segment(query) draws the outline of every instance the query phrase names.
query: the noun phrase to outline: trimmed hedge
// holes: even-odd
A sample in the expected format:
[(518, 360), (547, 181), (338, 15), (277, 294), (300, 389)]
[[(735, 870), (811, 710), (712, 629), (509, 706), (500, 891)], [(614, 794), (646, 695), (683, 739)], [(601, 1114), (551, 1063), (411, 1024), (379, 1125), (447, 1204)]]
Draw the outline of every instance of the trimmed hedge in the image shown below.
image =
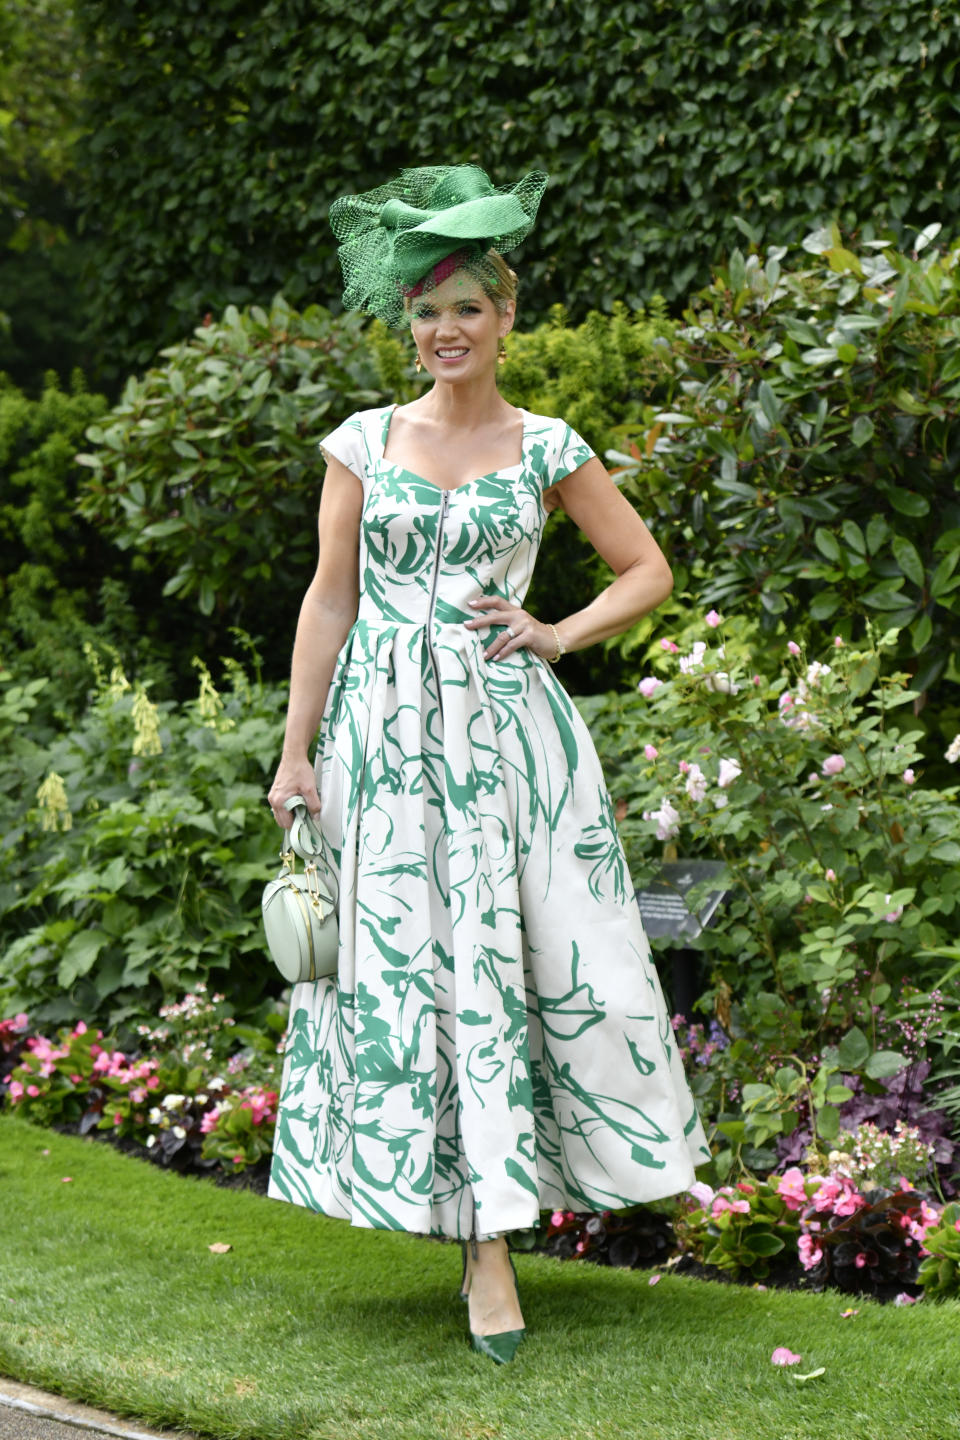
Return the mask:
[(492, 0), (486, 7), (457, 0), (373, 0), (360, 11), (331, 0), (223, 0), (213, 7), (190, 0), (78, 0), (75, 13), (91, 56), (82, 160), (85, 233), (95, 244), (94, 311), (110, 319), (102, 334), (105, 360), (115, 371), (138, 367), (209, 311), (257, 301), (281, 289), (294, 304), (333, 301), (341, 292), (326, 211), (336, 194), (377, 185), (405, 164), (478, 161), (502, 184), (537, 164), (553, 175), (538, 229), (522, 258), (529, 314), (541, 319), (555, 302), (567, 303), (575, 318), (622, 300), (632, 307), (659, 291), (670, 300), (683, 295), (744, 230), (769, 242), (795, 240), (814, 219), (837, 217), (846, 227), (957, 218), (960, 192), (950, 181), (960, 161), (960, 115), (953, 99), (960, 51), (960, 15), (953, 6), (932, 7), (924, 0), (707, 0), (584, 0)]

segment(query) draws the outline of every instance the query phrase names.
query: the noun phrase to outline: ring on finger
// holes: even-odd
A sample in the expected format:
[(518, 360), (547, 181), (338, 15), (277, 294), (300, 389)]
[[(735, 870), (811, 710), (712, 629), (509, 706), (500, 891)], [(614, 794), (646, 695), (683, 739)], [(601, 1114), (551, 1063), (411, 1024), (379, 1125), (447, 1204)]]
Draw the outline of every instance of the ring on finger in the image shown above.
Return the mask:
[(516, 638), (516, 633), (511, 626), (507, 625), (505, 628), (506, 633), (512, 638)]

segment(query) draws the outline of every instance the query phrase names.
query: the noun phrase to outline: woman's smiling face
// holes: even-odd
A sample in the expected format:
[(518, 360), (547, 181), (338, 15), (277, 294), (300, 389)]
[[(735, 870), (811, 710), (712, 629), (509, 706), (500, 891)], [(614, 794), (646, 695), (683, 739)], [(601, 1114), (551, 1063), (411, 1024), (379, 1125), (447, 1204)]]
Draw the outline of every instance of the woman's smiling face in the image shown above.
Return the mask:
[(500, 339), (512, 328), (515, 306), (511, 300), (500, 313), (477, 280), (464, 270), (458, 270), (426, 294), (410, 301), (411, 328), (423, 365), (434, 378), (456, 381), (475, 378), (495, 367)]

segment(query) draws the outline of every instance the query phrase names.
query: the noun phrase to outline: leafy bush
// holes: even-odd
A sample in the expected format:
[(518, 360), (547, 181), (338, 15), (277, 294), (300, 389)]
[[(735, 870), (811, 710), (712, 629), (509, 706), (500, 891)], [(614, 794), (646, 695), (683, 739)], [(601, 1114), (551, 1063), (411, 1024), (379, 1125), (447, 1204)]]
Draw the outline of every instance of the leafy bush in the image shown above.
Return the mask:
[(759, 1036), (787, 1054), (806, 1037), (840, 1037), (863, 1002), (849, 989), (864, 969), (872, 976), (871, 1006), (887, 1002), (891, 983), (908, 976), (914, 985), (930, 989), (943, 971), (940, 949), (951, 940), (960, 889), (960, 824), (955, 785), (939, 790), (923, 785), (916, 726), (898, 719), (917, 697), (902, 674), (882, 675), (882, 661), (897, 640), (890, 634), (857, 647), (840, 643), (817, 661), (792, 640), (783, 647), (772, 675), (761, 674), (755, 629), (744, 620), (721, 621), (714, 613), (700, 633), (688, 631), (689, 654), (670, 640), (635, 695), (579, 702), (595, 731), (614, 796), (628, 805), (622, 828), (632, 874), (639, 883), (656, 869), (664, 843), (682, 842), (686, 856), (712, 855), (724, 862), (730, 894), (713, 925), (698, 941), (714, 969), (713, 996), (730, 1019), (732, 993), (750, 996), (751, 1020)]
[[(860, 637), (870, 620), (900, 630), (892, 652), (922, 695), (942, 676), (960, 680), (955, 657), (960, 635), (960, 528), (958, 414), (960, 403), (960, 246), (941, 252), (930, 243), (940, 226), (934, 224), (916, 238), (913, 255), (873, 243), (846, 249), (835, 226), (808, 235), (788, 264), (784, 248), (732, 258), (692, 300), (670, 344), (656, 346), (646, 370), (655, 401), (639, 427), (625, 427), (623, 477), (626, 491), (643, 503), (654, 500), (681, 589), (688, 586), (705, 606), (757, 611), (770, 632), (781, 623), (802, 630), (810, 647), (819, 648), (837, 633)], [(954, 724), (956, 702), (934, 718), (943, 727)]]
[(153, 702), (142, 685), (131, 686), (119, 667), (108, 677), (100, 669), (94, 698), (80, 722), (45, 745), (21, 735), (14, 743), (20, 792), (4, 804), (4, 847), (0, 852), (0, 894), (5, 902), (0, 961), (0, 1009), (26, 1010), (42, 1023), (81, 1019), (110, 1028), (155, 1014), (158, 1005), (214, 972), (229, 972), (232, 1002), (241, 1017), (281, 986), (263, 951), (259, 898), (279, 836), (263, 798), (282, 738), (284, 691), (250, 683), (235, 663), (225, 693), (219, 695), (202, 665), (199, 697), (187, 703)]
[(229, 306), (221, 322), (200, 325), (191, 339), (164, 352), (165, 364), (128, 381), (119, 404), (86, 434), (96, 449), (78, 457), (89, 473), (78, 508), (118, 548), (135, 553), (141, 566), (161, 577), (164, 597), (176, 597), (164, 623), (201, 654), (226, 649), (230, 627), (251, 627), (279, 672), (286, 669), (297, 609), (315, 564), (317, 511), (322, 467), (316, 441), (355, 409), (385, 401), (360, 321), (354, 316), (335, 321), (317, 308), (298, 315), (279, 297), (268, 313), (256, 306), (243, 314)]
[(810, 5), (807, 0), (743, 0), (736, 6), (621, 0), (573, 6), (500, 0), (492, 7), (424, 0), (404, 9), (391, 0), (370, 0), (362, 12), (315, 0), (224, 0), (214, 8), (177, 0), (133, 6), (81, 0), (75, 11), (92, 57), (85, 79), (87, 132), (82, 149), (85, 232), (97, 246), (93, 288), (110, 364), (136, 367), (204, 314), (283, 290), (294, 303), (340, 295), (327, 211), (336, 194), (380, 184), (407, 162), (478, 160), (503, 184), (538, 163), (554, 177), (525, 263), (529, 313), (542, 317), (553, 303), (567, 303), (576, 316), (662, 294), (679, 297), (739, 235), (736, 218), (782, 243), (825, 215), (859, 223), (956, 215), (957, 191), (939, 179), (956, 171), (960, 124), (952, 99), (960, 37), (950, 8), (909, 0)]
[(697, 1185), (693, 1193), (702, 1203), (676, 1216), (674, 1226), (681, 1248), (703, 1264), (712, 1265), (735, 1276), (745, 1271), (758, 1281), (770, 1276), (772, 1260), (795, 1258), (799, 1221), (781, 1194), (777, 1181), (743, 1181), (712, 1192), (707, 1185)]
[[(54, 375), (48, 375), (41, 396), (33, 401), (0, 375), (0, 648), (5, 663), (25, 682), (37, 676), (47, 676), (51, 685), (41, 704), (45, 713), (51, 701), (64, 711), (82, 702), (90, 675), (82, 653), (83, 642), (104, 641), (119, 646), (129, 659), (138, 659), (145, 674), (159, 670), (160, 655), (146, 655), (150, 623), (137, 624), (129, 599), (131, 576), (128, 560), (105, 544), (92, 526), (76, 519), (75, 502), (82, 471), (74, 459), (87, 426), (107, 410), (106, 398), (86, 392), (82, 376), (76, 372), (69, 392), (62, 391)], [(139, 596), (146, 613), (155, 598), (148, 589)]]
[(80, 113), (84, 63), (71, 0), (18, 0), (17, 4), (0, 7), (0, 297), (10, 325), (0, 313), (0, 368), (35, 395), (42, 387), (44, 371), (55, 370), (63, 377), (84, 360), (85, 329), (89, 318), (81, 273), (87, 247), (78, 235), (74, 177), (75, 147), (82, 125)]

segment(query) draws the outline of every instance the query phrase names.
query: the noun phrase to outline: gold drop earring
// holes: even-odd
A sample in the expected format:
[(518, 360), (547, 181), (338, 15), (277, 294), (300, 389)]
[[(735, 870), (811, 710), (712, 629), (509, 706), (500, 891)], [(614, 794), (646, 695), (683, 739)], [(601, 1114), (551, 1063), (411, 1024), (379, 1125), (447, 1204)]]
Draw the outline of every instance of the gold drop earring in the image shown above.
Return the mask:
[(507, 356), (504, 337), (500, 337), (497, 358), (498, 365), (502, 365), (506, 362)]
[(418, 349), (416, 350), (414, 363), (416, 372), (419, 374), (422, 368), (422, 361)]

